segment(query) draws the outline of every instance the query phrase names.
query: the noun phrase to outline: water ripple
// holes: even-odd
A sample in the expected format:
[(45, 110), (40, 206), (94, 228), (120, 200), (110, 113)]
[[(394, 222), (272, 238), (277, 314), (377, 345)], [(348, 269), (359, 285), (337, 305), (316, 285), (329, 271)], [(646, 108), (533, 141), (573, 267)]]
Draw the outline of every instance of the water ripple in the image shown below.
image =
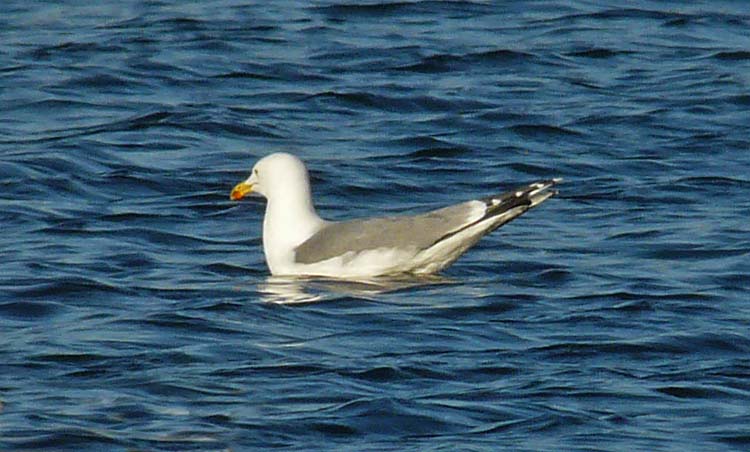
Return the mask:
[[(750, 169), (748, 165), (748, 13), (736, 2), (670, 5), (639, 1), (620, 6), (580, 2), (524, 2), (493, 5), (481, 1), (319, 2), (311, 5), (153, 2), (125, 4), (106, 1), (88, 5), (46, 2), (6, 4), (0, 22), (3, 60), (0, 64), (0, 222), (0, 334), (0, 450), (227, 450), (231, 449), (480, 450), (639, 450), (746, 449), (750, 382), (747, 296)], [(280, 151), (297, 153), (309, 163), (316, 202), (323, 216), (334, 219), (425, 210), (499, 192), (541, 178), (564, 177), (559, 196), (480, 241), (440, 277), (361, 281), (269, 278), (261, 242), (264, 201), (230, 202), (228, 192), (262, 155)]]

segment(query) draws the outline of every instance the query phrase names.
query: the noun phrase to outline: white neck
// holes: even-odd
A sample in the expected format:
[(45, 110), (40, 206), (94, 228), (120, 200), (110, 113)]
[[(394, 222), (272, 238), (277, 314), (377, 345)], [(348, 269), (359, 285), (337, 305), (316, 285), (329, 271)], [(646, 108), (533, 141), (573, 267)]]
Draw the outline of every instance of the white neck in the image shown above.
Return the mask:
[(292, 264), (294, 259), (293, 250), (321, 228), (325, 222), (316, 214), (308, 184), (297, 185), (293, 184), (277, 188), (269, 193), (263, 225), (263, 243), (267, 262), (272, 273), (276, 274), (283, 273), (285, 267)]

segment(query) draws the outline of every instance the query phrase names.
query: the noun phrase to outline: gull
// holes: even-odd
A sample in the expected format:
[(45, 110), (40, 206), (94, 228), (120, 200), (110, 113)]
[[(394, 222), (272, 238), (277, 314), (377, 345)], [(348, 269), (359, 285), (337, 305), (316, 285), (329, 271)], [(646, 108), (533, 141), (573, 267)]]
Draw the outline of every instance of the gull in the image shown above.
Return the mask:
[(313, 202), (307, 168), (298, 157), (287, 153), (274, 153), (259, 160), (253, 168), (249, 177), (235, 186), (230, 195), (231, 200), (239, 200), (252, 193), (264, 196), (267, 200), (263, 224), (263, 249), (270, 272), (275, 276), (316, 276), (351, 279), (404, 274), (427, 275), (439, 272), (451, 264), (485, 235), (505, 224), (555, 195), (558, 191), (550, 189), (562, 179), (553, 179), (531, 183), (502, 194), (463, 202), (423, 213), (398, 216), (387, 216), (339, 221), (326, 221), (317, 214)]

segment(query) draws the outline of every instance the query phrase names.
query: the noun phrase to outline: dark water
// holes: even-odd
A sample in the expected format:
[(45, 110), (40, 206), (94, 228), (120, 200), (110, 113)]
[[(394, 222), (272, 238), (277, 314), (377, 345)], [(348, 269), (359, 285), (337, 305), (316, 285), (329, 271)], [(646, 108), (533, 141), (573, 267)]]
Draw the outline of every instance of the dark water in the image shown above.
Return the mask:
[[(750, 450), (750, 125), (750, 7), (744, 1), (692, 2), (665, 1), (615, 2), (424, 2), (366, 3), (114, 1), (97, 2), (5, 1), (0, 7), (0, 339), (0, 450), (245, 450), (278, 447), (297, 450)], [(321, 214), (334, 219), (450, 204), (540, 178), (565, 177), (561, 195), (490, 236), (432, 283), (374, 286), (318, 281), (277, 282), (268, 278), (260, 246), (261, 200), (232, 204), (227, 194), (259, 157), (275, 151), (293, 151), (309, 162)]]

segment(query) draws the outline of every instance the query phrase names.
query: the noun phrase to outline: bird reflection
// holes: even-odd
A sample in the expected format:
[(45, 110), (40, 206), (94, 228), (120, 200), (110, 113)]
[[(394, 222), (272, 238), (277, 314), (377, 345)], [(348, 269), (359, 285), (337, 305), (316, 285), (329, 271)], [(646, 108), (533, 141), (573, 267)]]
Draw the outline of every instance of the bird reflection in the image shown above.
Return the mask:
[(421, 287), (443, 284), (452, 284), (456, 282), (448, 278), (436, 275), (404, 275), (392, 277), (382, 277), (362, 280), (297, 277), (270, 276), (264, 281), (258, 284), (258, 290), (265, 302), (280, 304), (295, 304), (312, 303), (338, 299), (342, 296), (350, 296), (358, 298), (373, 298), (383, 294)]

